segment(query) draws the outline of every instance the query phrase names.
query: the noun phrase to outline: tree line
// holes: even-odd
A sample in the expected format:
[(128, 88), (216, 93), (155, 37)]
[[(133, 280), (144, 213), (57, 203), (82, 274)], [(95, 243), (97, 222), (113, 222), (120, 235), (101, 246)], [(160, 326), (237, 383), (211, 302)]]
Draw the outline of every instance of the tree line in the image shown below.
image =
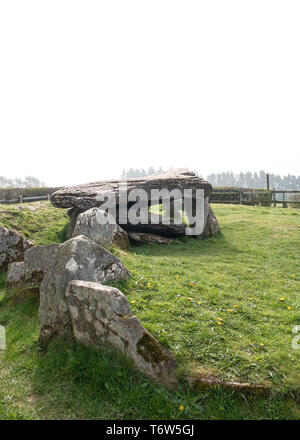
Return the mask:
[[(248, 171), (248, 172), (233, 173), (231, 170), (226, 172), (216, 173), (209, 174), (206, 178), (214, 187), (221, 187), (228, 186), (233, 187), (256, 188), (258, 189), (267, 187), (267, 174), (265, 171), (253, 172)], [(278, 190), (300, 190), (300, 176), (297, 176), (289, 174), (284, 176), (270, 173), (270, 188)], [(123, 169), (122, 174), (122, 178), (134, 178), (145, 177), (149, 175), (162, 173), (166, 171), (161, 168), (156, 169), (150, 166), (147, 170), (143, 168), (131, 168), (127, 170)]]
[(23, 179), (17, 178), (11, 179), (0, 176), (0, 188), (29, 188), (44, 187), (45, 185), (43, 182), (36, 178), (31, 176), (28, 176)]
[(136, 168), (124, 169), (123, 168), (121, 177), (124, 179), (129, 178), (137, 178), (144, 177), (155, 174), (160, 174), (164, 172), (164, 171), (161, 166), (157, 169), (156, 169), (152, 166), (147, 169), (141, 168), (142, 169)]
[[(267, 174), (265, 171), (255, 172), (241, 172), (237, 174), (230, 172), (214, 173), (207, 176), (207, 180), (214, 186), (220, 187), (227, 186), (241, 187), (252, 188), (267, 188)], [(283, 190), (300, 190), (300, 176), (290, 175), (290, 174), (283, 176), (276, 174), (269, 173), (270, 185), (270, 189)]]

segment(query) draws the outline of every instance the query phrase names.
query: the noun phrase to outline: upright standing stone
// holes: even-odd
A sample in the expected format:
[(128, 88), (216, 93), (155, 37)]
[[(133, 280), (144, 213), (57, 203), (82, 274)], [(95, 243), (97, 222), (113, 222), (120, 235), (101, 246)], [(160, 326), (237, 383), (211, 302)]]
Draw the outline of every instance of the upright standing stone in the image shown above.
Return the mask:
[(9, 263), (22, 261), (24, 256), (24, 252), (32, 246), (34, 245), (29, 241), (23, 237), (16, 231), (7, 229), (6, 227), (0, 226), (0, 271), (6, 269)]
[(75, 280), (69, 282), (66, 295), (72, 322), (72, 326), (75, 339), (86, 345), (98, 348), (106, 344), (111, 345), (129, 356), (137, 368), (153, 380), (171, 387), (177, 384), (175, 359), (160, 346), (158, 342), (142, 325), (136, 316), (132, 314), (127, 298), (118, 289), (96, 283)]

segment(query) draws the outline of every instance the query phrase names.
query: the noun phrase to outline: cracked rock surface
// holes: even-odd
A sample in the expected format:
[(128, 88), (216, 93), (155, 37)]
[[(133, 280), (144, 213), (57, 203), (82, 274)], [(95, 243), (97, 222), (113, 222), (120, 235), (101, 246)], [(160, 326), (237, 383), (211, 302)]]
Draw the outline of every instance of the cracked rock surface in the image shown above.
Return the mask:
[(136, 367), (153, 380), (171, 387), (177, 384), (176, 373), (176, 363), (173, 357), (162, 348), (157, 341), (142, 325), (136, 316), (132, 314), (128, 300), (118, 289), (92, 282), (74, 280), (69, 282), (66, 295), (69, 310), (72, 322), (73, 333), (76, 340), (86, 345), (91, 345), (97, 348), (103, 344), (112, 345), (130, 357)]
[(24, 256), (24, 252), (32, 246), (34, 245), (29, 241), (20, 235), (17, 231), (8, 229), (6, 227), (0, 226), (0, 270), (6, 269), (8, 265), (13, 262), (17, 262), (22, 261)]
[(130, 248), (130, 243), (127, 234), (116, 222), (113, 216), (100, 209), (95, 207), (82, 213), (78, 216), (72, 236), (75, 237), (79, 235), (83, 235), (100, 245), (106, 247), (110, 247), (114, 245), (118, 247), (126, 250)]

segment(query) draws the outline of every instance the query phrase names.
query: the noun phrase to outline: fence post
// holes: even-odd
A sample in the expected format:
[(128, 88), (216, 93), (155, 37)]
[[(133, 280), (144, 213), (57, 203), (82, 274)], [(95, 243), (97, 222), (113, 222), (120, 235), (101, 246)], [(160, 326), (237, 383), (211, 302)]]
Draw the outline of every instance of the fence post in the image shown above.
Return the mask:
[(281, 193), (283, 194), (283, 208), (287, 208), (288, 206), (288, 205), (285, 201), (285, 192)]
[(270, 188), (270, 175), (268, 174), (266, 175), (267, 181), (267, 189), (269, 192)]
[(276, 206), (276, 196), (275, 189), (273, 189), (273, 202), (275, 208)]
[(239, 191), (239, 203), (242, 204), (242, 191)]
[(23, 201), (23, 196), (21, 195), (19, 195), (20, 202), (22, 205)]

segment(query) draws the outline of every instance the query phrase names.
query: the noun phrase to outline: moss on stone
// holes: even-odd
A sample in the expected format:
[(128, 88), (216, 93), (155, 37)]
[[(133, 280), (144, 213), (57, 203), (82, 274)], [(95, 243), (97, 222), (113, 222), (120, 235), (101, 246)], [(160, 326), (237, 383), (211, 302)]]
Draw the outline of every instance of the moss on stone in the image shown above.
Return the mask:
[(155, 338), (148, 333), (144, 333), (144, 334), (137, 344), (137, 351), (147, 362), (154, 363), (158, 363), (163, 361), (167, 359), (163, 351), (160, 347)]

